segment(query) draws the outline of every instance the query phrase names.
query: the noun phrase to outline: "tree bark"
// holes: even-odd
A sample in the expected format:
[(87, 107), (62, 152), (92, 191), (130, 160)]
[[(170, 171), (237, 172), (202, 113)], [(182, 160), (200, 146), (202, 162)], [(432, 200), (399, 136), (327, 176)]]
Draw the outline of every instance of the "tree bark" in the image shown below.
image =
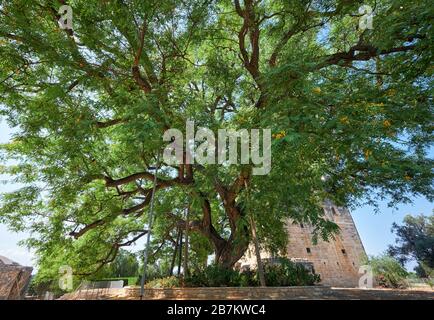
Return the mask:
[(257, 261), (257, 267), (260, 281), (260, 285), (264, 287), (266, 286), (265, 276), (260, 253), (259, 243), (257, 238), (255, 221), (252, 215), (250, 215), (250, 221), (252, 232), (252, 236), (254, 244), (255, 249), (255, 253)]
[(180, 233), (180, 228), (178, 228), (177, 231), (177, 236), (176, 241), (174, 246), (174, 250), (171, 263), (170, 272), (169, 276), (173, 276), (173, 271), (175, 266), (176, 258), (178, 250), (178, 246)]
[[(233, 239), (232, 241), (225, 241), (223, 245), (216, 246), (215, 255), (215, 259), (216, 263), (224, 268), (229, 268), (227, 269), (233, 268), (236, 262), (238, 262), (244, 255), (248, 248), (249, 241), (242, 238), (237, 239)], [(248, 229), (245, 227), (245, 233), (248, 233)]]
[(188, 208), (186, 210), (186, 222), (185, 235), (184, 254), (183, 269), (184, 273), (184, 277), (189, 275), (188, 267), (188, 253), (189, 247), (188, 243), (189, 239), (188, 240), (189, 234), (189, 216), (190, 206), (188, 206)]
[(189, 229), (199, 231), (210, 241), (213, 246), (215, 254), (215, 263), (225, 268), (232, 268), (239, 259), (244, 255), (248, 248), (250, 237), (250, 232), (248, 224), (239, 224), (245, 216), (244, 209), (236, 203), (237, 197), (246, 184), (249, 177), (249, 171), (243, 170), (231, 186), (227, 187), (222, 184), (217, 178), (215, 182), (215, 188), (221, 198), (225, 213), (228, 218), (231, 232), (229, 238), (225, 239), (217, 232), (212, 223), (211, 207), (210, 202), (204, 193), (199, 192), (195, 194), (200, 198), (203, 214), (202, 221), (193, 222), (194, 227)]
[(181, 270), (182, 256), (183, 237), (183, 232), (181, 228), (180, 232), (179, 243), (179, 248), (178, 265), (177, 275), (179, 278)]
[(238, 260), (240, 260), (248, 249), (249, 243), (250, 234), (248, 226), (246, 224), (239, 228), (239, 222), (244, 216), (244, 212), (240, 207), (236, 206), (231, 207), (225, 206), (230, 212), (226, 212), (230, 220), (231, 231), (231, 235), (227, 240), (219, 241), (214, 242), (215, 254), (215, 262), (224, 268), (232, 268)]
[(260, 281), (260, 285), (264, 287), (266, 286), (264, 271), (262, 263), (260, 251), (258, 238), (257, 237), (256, 229), (256, 225), (253, 213), (251, 209), (250, 202), (250, 193), (247, 184), (246, 180), (245, 182), (245, 186), (247, 193), (247, 205), (250, 223), (252, 234), (252, 239), (254, 243), (255, 252), (257, 263), (257, 269), (259, 276)]

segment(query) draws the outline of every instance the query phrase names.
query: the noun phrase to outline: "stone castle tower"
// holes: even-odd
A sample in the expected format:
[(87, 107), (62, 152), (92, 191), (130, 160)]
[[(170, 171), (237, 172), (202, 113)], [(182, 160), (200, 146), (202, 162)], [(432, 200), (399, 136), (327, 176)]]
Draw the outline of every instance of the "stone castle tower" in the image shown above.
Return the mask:
[[(314, 272), (321, 276), (321, 284), (339, 287), (357, 287), (360, 276), (358, 272), (366, 253), (351, 215), (348, 208), (338, 207), (327, 201), (323, 204), (326, 218), (336, 223), (341, 229), (340, 234), (327, 242), (319, 240), (317, 244), (312, 244), (312, 227), (307, 225), (297, 224), (290, 221), (286, 222), (289, 238), (287, 253), (287, 257), (294, 261), (304, 263), (313, 266)], [(256, 259), (254, 250), (250, 249), (241, 261), (241, 267), (246, 266), (256, 266)], [(274, 259), (266, 252), (261, 252), (261, 260)]]

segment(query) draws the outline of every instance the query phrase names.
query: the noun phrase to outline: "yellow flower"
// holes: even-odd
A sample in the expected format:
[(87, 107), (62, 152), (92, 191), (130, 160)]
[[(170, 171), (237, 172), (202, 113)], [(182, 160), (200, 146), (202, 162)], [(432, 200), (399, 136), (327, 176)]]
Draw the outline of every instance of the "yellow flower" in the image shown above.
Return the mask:
[(372, 154), (372, 151), (368, 149), (367, 148), (364, 152), (365, 158), (367, 161)]
[(397, 91), (394, 89), (390, 89), (386, 91), (386, 95), (388, 96), (392, 96), (396, 95)]
[(391, 122), (388, 120), (384, 120), (383, 123), (384, 127), (388, 128), (389, 127), (391, 126)]
[(407, 175), (404, 177), (406, 181), (410, 181), (412, 179), (411, 176)]
[(372, 103), (367, 106), (371, 107), (383, 107), (384, 105), (384, 103)]
[(349, 120), (347, 116), (342, 117), (340, 118), (340, 122), (343, 124), (349, 124)]
[(315, 87), (312, 91), (317, 94), (320, 94), (321, 92), (321, 88), (319, 87)]
[(13, 138), (9, 144), (12, 145), (20, 144), (22, 141), (18, 138)]
[(280, 139), (286, 136), (286, 132), (283, 130), (279, 131), (278, 133), (274, 134), (272, 134), (272, 138), (279, 139)]

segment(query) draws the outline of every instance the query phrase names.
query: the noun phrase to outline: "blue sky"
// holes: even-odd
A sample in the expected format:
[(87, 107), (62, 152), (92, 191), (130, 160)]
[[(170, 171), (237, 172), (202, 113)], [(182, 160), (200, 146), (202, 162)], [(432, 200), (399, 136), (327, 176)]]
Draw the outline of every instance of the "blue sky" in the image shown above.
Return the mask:
[[(422, 214), (429, 215), (433, 214), (434, 205), (423, 198), (415, 198), (413, 205), (401, 205), (396, 209), (388, 208), (386, 202), (380, 204), (380, 213), (374, 213), (374, 208), (367, 206), (361, 207), (352, 212), (353, 217), (366, 251), (370, 255), (376, 255), (387, 249), (388, 245), (394, 243), (395, 237), (391, 232), (391, 227), (393, 222), (401, 223), (405, 215), (410, 214), (415, 215)], [(25, 233), (17, 234), (9, 231), (6, 226), (0, 224), (0, 255), (4, 255), (17, 262), (24, 265), (33, 265), (32, 258), (34, 255), (25, 248), (18, 246), (18, 242), (29, 235)], [(13, 131), (0, 118), (0, 143), (4, 143), (8, 141)], [(13, 190), (17, 186), (6, 185), (0, 184), (0, 193)], [(7, 177), (0, 175), (0, 180), (5, 180)], [(411, 268), (415, 265), (411, 263), (408, 267)]]

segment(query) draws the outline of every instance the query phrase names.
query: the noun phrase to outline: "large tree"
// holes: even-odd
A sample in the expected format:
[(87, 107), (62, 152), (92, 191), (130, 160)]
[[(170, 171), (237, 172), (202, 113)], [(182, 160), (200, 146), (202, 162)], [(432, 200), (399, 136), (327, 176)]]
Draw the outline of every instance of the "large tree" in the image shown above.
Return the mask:
[[(252, 0), (236, 1), (126, 0), (22, 1), (2, 0), (0, 7), (0, 78), (1, 114), (16, 131), (12, 141), (2, 147), (4, 161), (13, 160), (1, 169), (24, 187), (3, 196), (0, 220), (15, 230), (31, 230), (32, 236), (26, 243), (35, 248), (42, 268), (66, 262), (82, 272), (91, 272), (113, 260), (120, 248), (129, 246), (147, 233), (147, 217), (154, 178), (157, 154), (166, 143), (161, 138), (168, 128), (184, 129), (187, 118), (202, 127), (239, 129), (270, 128), (273, 133), (271, 173), (264, 176), (252, 176), (252, 165), (169, 165), (163, 162), (156, 178), (156, 215), (159, 241), (173, 240), (173, 230), (187, 227), (182, 208), (191, 203), (189, 226), (191, 237), (207, 239), (220, 266), (231, 267), (244, 254), (250, 241), (250, 227), (246, 205), (246, 185), (250, 194), (248, 207), (254, 212), (261, 244), (272, 250), (283, 248), (286, 239), (281, 219), (288, 218), (312, 225), (315, 235), (326, 239), (337, 230), (336, 225), (326, 220), (321, 205), (325, 198), (342, 205), (355, 204), (360, 198), (374, 203), (378, 197), (391, 199), (392, 204), (410, 200), (414, 194), (432, 197), (432, 162), (427, 155), (427, 147), (432, 141), (432, 102), (430, 92), (432, 77), (432, 14), (430, 1), (377, 0), (373, 1), (332, 0)], [(73, 30), (59, 28), (58, 8), (67, 2), (73, 8)], [(360, 5), (370, 5), (374, 10), (373, 29), (359, 29)]]
[(415, 269), (420, 276), (426, 277), (432, 273), (434, 269), (434, 215), (428, 216), (421, 215), (415, 216), (408, 215), (404, 218), (403, 225), (399, 225), (393, 222), (392, 231), (397, 236), (396, 245), (389, 246), (388, 253), (397, 259), (402, 264), (412, 260), (416, 261), (418, 265)]

